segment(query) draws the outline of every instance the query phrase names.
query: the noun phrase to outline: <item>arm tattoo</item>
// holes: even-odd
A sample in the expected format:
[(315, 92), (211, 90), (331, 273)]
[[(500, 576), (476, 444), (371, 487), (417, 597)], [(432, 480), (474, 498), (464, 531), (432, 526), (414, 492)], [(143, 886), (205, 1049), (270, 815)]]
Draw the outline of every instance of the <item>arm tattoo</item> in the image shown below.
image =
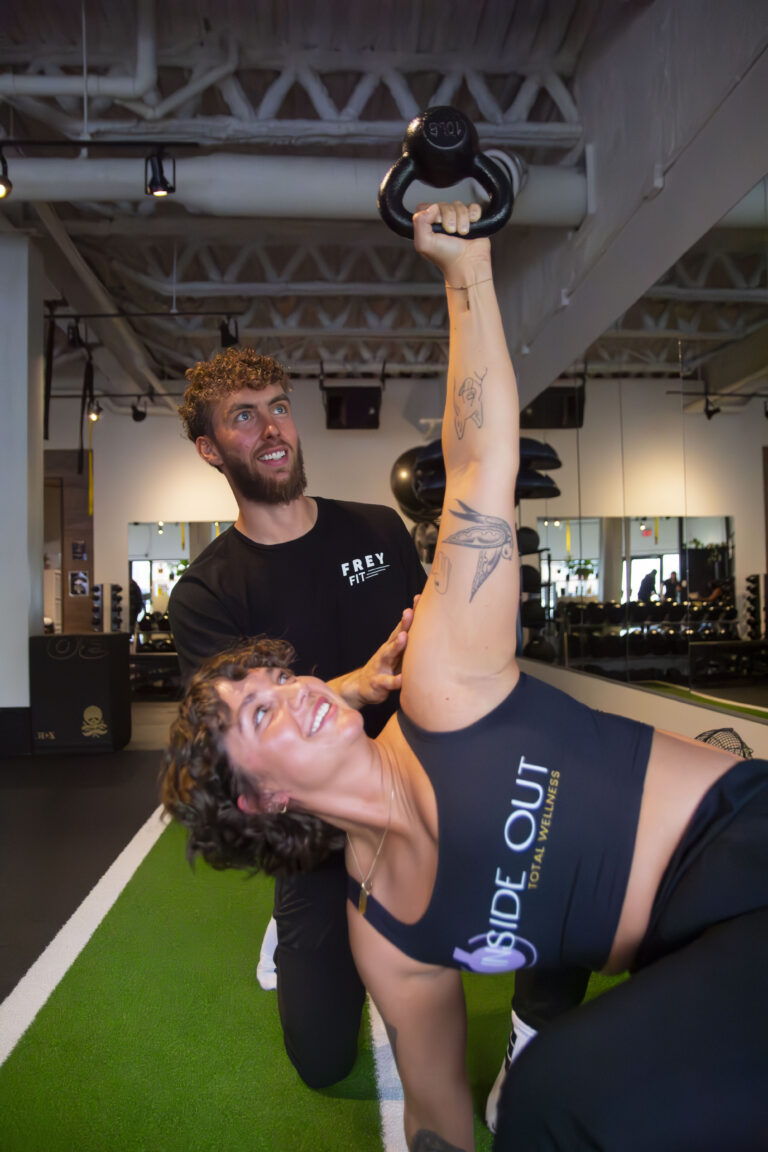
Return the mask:
[(460, 546), (478, 549), (480, 553), (470, 596), (470, 602), (477, 591), (497, 566), (501, 558), (510, 560), (514, 552), (514, 540), (513, 531), (509, 524), (502, 519), (475, 511), (461, 501), (457, 501), (463, 511), (452, 510), (452, 514), (456, 517), (470, 522), (473, 526), (464, 528), (445, 539), (444, 543), (451, 543)]
[(442, 595), (447, 591), (451, 567), (451, 562), (445, 553), (441, 550), (436, 556), (433, 563), (432, 574), (435, 590)]
[(474, 375), (466, 378), (456, 389), (454, 399), (455, 426), (458, 439), (463, 437), (466, 424), (469, 420), (473, 420), (478, 428), (482, 427), (483, 422), (482, 401), (482, 384), (487, 372), (487, 368), (481, 372), (476, 371)]

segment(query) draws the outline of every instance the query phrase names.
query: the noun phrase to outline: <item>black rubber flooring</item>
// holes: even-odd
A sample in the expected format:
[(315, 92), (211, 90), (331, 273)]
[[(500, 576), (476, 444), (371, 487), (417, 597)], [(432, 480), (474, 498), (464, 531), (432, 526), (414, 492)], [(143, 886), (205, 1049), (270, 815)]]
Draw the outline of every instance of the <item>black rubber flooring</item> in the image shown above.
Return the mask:
[(158, 751), (123, 751), (99, 754), (45, 755), (0, 760), (0, 1001), (6, 997), (118, 855), (158, 805), (158, 778), (161, 756)]

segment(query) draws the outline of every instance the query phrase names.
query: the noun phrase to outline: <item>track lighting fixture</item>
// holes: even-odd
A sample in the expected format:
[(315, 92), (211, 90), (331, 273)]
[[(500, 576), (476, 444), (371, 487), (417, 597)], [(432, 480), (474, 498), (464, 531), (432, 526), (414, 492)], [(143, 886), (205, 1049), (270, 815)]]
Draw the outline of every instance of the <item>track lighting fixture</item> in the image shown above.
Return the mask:
[(237, 345), (239, 340), (239, 334), (237, 320), (227, 316), (220, 324), (220, 342), (222, 350), (232, 346)]
[(708, 420), (710, 420), (717, 414), (721, 412), (720, 408), (713, 405), (709, 397), (710, 396), (705, 396), (705, 414)]
[(170, 159), (172, 175), (170, 181), (166, 177), (163, 165), (163, 154), (160, 150), (145, 159), (145, 194), (160, 198), (175, 192), (175, 159)]
[(0, 199), (5, 199), (9, 197), (12, 191), (13, 186), (8, 174), (7, 162), (1, 148), (0, 151)]
[(88, 403), (87, 411), (88, 419), (94, 423), (99, 420), (103, 410), (101, 406), (97, 400), (93, 400)]
[(146, 399), (143, 397), (139, 396), (131, 408), (133, 422), (141, 422), (146, 419), (147, 414)]

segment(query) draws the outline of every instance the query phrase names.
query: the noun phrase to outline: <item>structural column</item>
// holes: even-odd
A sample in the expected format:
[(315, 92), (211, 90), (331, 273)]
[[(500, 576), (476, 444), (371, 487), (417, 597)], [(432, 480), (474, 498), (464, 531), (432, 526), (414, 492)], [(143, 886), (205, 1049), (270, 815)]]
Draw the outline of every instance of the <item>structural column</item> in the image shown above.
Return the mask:
[(44, 280), (41, 257), (26, 236), (0, 232), (0, 266), (4, 270), (0, 287), (0, 391), (3, 403), (3, 416), (0, 425), (0, 563), (3, 632), (0, 647), (0, 757), (31, 752), (29, 665), (29, 635), (43, 633), (43, 497), (44, 475), (43, 452), (43, 376)]

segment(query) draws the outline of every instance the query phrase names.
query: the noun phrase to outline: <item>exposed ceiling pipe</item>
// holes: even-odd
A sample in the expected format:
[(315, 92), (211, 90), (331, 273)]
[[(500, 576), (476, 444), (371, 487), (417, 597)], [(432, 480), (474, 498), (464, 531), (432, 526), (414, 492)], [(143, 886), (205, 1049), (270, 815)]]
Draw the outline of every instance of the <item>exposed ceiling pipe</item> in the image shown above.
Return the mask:
[(89, 97), (109, 97), (120, 100), (140, 100), (155, 87), (157, 80), (157, 51), (155, 31), (155, 0), (137, 0), (136, 66), (134, 74), (129, 76), (100, 75), (89, 73), (84, 78), (82, 74), (52, 76), (6, 72), (0, 75), (0, 96), (11, 97), (51, 97), (82, 96), (85, 91)]
[(141, 102), (126, 101), (126, 106), (137, 113), (146, 121), (158, 121), (210, 87), (229, 77), (236, 71), (238, 64), (238, 49), (236, 40), (232, 36), (228, 42), (227, 57), (221, 64), (213, 66), (210, 70), (195, 77), (182, 87), (156, 105), (151, 105)]
[[(191, 211), (213, 216), (361, 220), (378, 218), (377, 193), (388, 166), (380, 160), (313, 157), (259, 156), (217, 153), (210, 155), (176, 159), (176, 200)], [(14, 158), (9, 162), (14, 202), (33, 201), (144, 201), (144, 160), (120, 158), (78, 158)], [(578, 170), (545, 166), (530, 166), (512, 214), (511, 224), (575, 228), (584, 220), (587, 210), (587, 180)], [(459, 195), (485, 200), (485, 193), (470, 180), (454, 188), (440, 190), (440, 198), (452, 199)], [(405, 205), (412, 210), (419, 200), (435, 198), (435, 191), (417, 182), (409, 188)]]

